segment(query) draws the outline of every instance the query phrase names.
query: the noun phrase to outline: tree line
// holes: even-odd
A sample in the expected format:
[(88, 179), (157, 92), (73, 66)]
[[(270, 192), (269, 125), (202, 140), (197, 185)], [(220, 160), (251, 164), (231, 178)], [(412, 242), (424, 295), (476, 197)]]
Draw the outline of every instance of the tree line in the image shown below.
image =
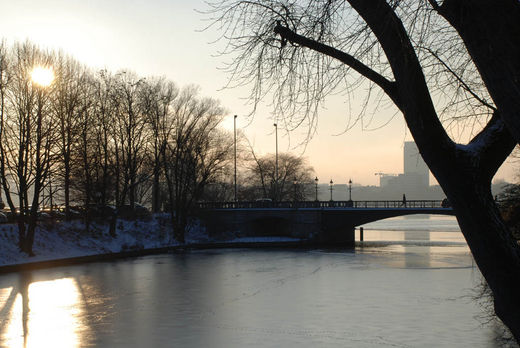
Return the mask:
[[(150, 195), (152, 210), (156, 212), (163, 208), (170, 212), (175, 238), (182, 242), (190, 208), (209, 182), (216, 181), (229, 169), (232, 140), (219, 126), (225, 115), (225, 110), (216, 99), (199, 97), (197, 87), (191, 86), (181, 88), (164, 78), (142, 78), (131, 72), (121, 71), (113, 74), (105, 70), (94, 72), (63, 53), (43, 50), (29, 42), (0, 45), (0, 181), (7, 206), (18, 222), (19, 248), (31, 255), (39, 210), (42, 206), (53, 207), (60, 201), (66, 216), (70, 216), (72, 206), (81, 205), (88, 215), (89, 207), (113, 204), (117, 207), (128, 205), (130, 209)], [(55, 80), (48, 86), (42, 86), (30, 78), (34, 67), (52, 67)]]
[[(105, 70), (93, 71), (64, 53), (44, 50), (30, 42), (16, 43), (10, 46), (3, 41), (0, 45), (0, 183), (7, 208), (18, 224), (18, 245), (21, 250), (31, 255), (40, 208), (62, 209), (69, 219), (77, 206), (84, 212), (87, 230), (90, 221), (100, 209), (105, 218), (112, 219), (110, 234), (115, 235), (115, 209), (104, 209), (111, 205), (132, 211), (137, 204), (148, 204), (153, 212), (167, 211), (170, 215), (174, 238), (181, 243), (195, 203), (199, 200), (232, 200), (233, 135), (220, 126), (227, 112), (216, 99), (200, 97), (197, 86), (178, 87), (175, 83), (164, 78), (143, 78), (125, 70), (114, 73)], [(240, 199), (272, 198), (281, 200), (302, 197), (305, 184), (311, 182), (312, 169), (304, 159), (288, 154), (280, 154), (280, 174), (274, 185), (273, 155), (253, 156), (245, 154), (242, 146), (238, 158), (245, 171), (241, 171)], [(48, 86), (43, 86), (30, 77), (36, 67), (53, 69), (54, 78)], [(294, 194), (292, 180), (299, 179), (298, 192)], [(239, 143), (245, 138), (240, 133)]]

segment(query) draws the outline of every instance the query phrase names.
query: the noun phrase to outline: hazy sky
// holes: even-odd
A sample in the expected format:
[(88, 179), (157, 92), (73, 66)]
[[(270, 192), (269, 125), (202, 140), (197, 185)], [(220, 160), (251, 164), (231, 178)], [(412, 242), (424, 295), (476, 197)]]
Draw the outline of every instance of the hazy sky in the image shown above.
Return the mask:
[[(205, 8), (204, 1), (153, 0), (0, 0), (0, 36), (10, 42), (27, 39), (44, 47), (61, 49), (92, 68), (106, 68), (114, 72), (120, 69), (131, 70), (142, 76), (165, 76), (180, 85), (194, 84), (201, 86), (201, 95), (217, 98), (230, 111), (225, 126), (232, 130), (232, 115), (238, 114), (237, 126), (245, 132), (258, 153), (264, 154), (275, 151), (275, 143), (273, 121), (268, 106), (263, 106), (250, 124), (243, 116), (251, 110), (244, 99), (248, 92), (245, 88), (221, 90), (226, 82), (227, 75), (219, 69), (225, 59), (217, 56), (218, 45), (210, 44), (218, 35), (211, 31), (199, 32), (205, 27), (204, 16), (196, 12)], [(343, 134), (350, 113), (342, 95), (329, 98), (321, 111), (317, 133), (307, 147), (305, 154), (321, 182), (327, 182), (332, 178), (335, 183), (345, 183), (351, 178), (355, 183), (376, 185), (379, 181), (376, 172), (403, 173), (403, 141), (411, 139), (401, 115), (394, 115), (394, 109), (381, 110), (372, 116), (372, 123), (359, 124)], [(296, 131), (289, 137), (279, 128), (279, 151), (292, 151), (299, 155), (304, 148), (294, 148), (302, 139), (303, 129)], [(495, 177), (511, 181), (515, 180), (514, 167), (506, 163)]]

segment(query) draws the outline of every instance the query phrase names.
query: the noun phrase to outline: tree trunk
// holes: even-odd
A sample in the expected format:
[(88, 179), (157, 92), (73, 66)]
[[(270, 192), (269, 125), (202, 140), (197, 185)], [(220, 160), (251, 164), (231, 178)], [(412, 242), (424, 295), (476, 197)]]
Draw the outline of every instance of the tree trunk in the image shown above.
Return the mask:
[(185, 242), (185, 232), (187, 223), (186, 214), (183, 207), (179, 208), (176, 208), (175, 211), (176, 211), (174, 223), (174, 238), (180, 243), (184, 244)]
[(28, 217), (29, 219), (26, 236), (24, 243), (24, 250), (22, 250), (30, 256), (34, 256), (33, 250), (32, 250), (34, 242), (35, 232), (37, 225), (37, 221), (38, 217), (37, 215), (37, 211), (33, 212), (31, 208), (31, 212)]
[[(64, 185), (65, 215), (67, 220), (71, 219), (70, 218), (70, 170), (71, 172), (69, 160), (65, 161)], [(51, 211), (52, 209), (52, 203), (51, 205)], [(52, 191), (51, 194), (52, 196)]]
[(517, 341), (520, 341), (520, 282), (520, 260), (519, 249), (510, 232), (501, 219), (499, 211), (494, 201), (490, 187), (490, 182), (484, 183), (476, 182), (468, 176), (454, 180), (453, 177), (443, 179), (443, 187), (457, 215), (458, 222), (478, 266), (494, 295), (495, 313), (510, 329)]
[[(387, 56), (395, 78), (396, 93), (382, 82), (382, 86), (402, 111), (409, 128), (425, 161), (447, 195), (456, 213), (459, 224), (477, 264), (493, 293), (495, 300), (495, 312), (510, 329), (518, 342), (520, 341), (520, 250), (501, 218), (490, 191), (491, 181), (495, 173), (514, 147), (513, 132), (505, 121), (500, 106), (485, 128), (466, 146), (455, 145), (448, 137), (437, 116), (422, 69), (404, 26), (391, 7), (385, 0), (348, 0), (364, 19), (377, 37)], [(458, 0), (447, 0), (444, 5), (456, 3), (472, 7), (474, 2)], [(492, 3), (487, 1), (476, 0), (475, 3)], [(512, 4), (512, 0), (505, 0), (500, 2)], [(489, 23), (481, 23), (486, 29)]]
[(109, 234), (112, 238), (116, 238), (117, 236), (116, 228), (117, 218), (117, 210), (110, 218), (109, 230)]
[(21, 212), (18, 212), (17, 220), (18, 230), (18, 246), (20, 250), (20, 251), (25, 252), (25, 237), (26, 233), (25, 228), (25, 220), (24, 213), (20, 211)]
[[(34, 242), (35, 232), (37, 225), (38, 220), (39, 198), (39, 194), (41, 187), (38, 181), (34, 184), (34, 194), (30, 210), (26, 216), (28, 224), (23, 243), (22, 251), (26, 253), (30, 256), (34, 256), (33, 250), (32, 250)], [(41, 180), (38, 175), (37, 180)]]

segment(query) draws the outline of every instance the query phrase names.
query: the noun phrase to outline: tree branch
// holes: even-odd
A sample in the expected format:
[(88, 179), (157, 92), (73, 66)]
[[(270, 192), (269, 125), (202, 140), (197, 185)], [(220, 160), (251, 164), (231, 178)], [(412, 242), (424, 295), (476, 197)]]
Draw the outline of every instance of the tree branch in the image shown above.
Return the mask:
[(428, 0), (428, 1), (433, 8), (434, 9), (437, 11), (439, 11), (441, 8), (437, 1), (435, 0)]
[(395, 82), (389, 80), (380, 74), (376, 72), (352, 56), (335, 48), (312, 39), (300, 35), (286, 27), (282, 26), (279, 21), (273, 31), (280, 35), (283, 43), (286, 40), (298, 44), (336, 59), (347, 65), (363, 76), (370, 80), (382, 88), (385, 92), (399, 108), (401, 108), (395, 84)]
[(436, 59), (440, 62), (449, 73), (455, 77), (462, 87), (462, 88), (472, 95), (478, 102), (490, 109), (497, 112), (496, 107), (495, 107), (476, 94), (458, 74), (443, 60), (431, 49), (427, 47), (421, 46), (419, 47), (427, 51)]
[(485, 0), (466, 1), (462, 0), (445, 0), (440, 8), (436, 9), (438, 13), (448, 21), (458, 33), (465, 45), (467, 50), (479, 72), (489, 93), (507, 126), (520, 145), (520, 122), (518, 116), (520, 112), (520, 92), (518, 75), (520, 77), (520, 47), (517, 42), (520, 35), (520, 2), (516, 0), (505, 0), (496, 2)]
[(418, 146), (422, 155), (434, 173), (445, 165), (446, 158), (442, 154), (448, 152), (453, 155), (455, 150), (453, 141), (448, 136), (437, 115), (420, 63), (403, 24), (389, 4), (383, 0), (348, 0), (351, 5), (365, 21), (377, 38), (388, 59), (394, 75), (398, 92), (398, 99), (403, 103), (401, 108), (407, 124)]

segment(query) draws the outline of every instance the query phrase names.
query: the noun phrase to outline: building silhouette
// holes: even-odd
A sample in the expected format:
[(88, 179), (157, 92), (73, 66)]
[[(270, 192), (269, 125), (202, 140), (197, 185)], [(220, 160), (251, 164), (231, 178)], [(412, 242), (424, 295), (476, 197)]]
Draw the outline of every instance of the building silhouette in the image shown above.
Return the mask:
[(421, 185), (425, 187), (429, 186), (429, 169), (425, 162), (420, 154), (415, 142), (409, 141), (404, 143), (404, 176), (411, 182), (416, 182), (417, 185)]
[(403, 160), (404, 167), (403, 169), (404, 173), (397, 174), (377, 173), (380, 177), (380, 188), (388, 194), (397, 197), (404, 195), (409, 199), (426, 199), (429, 195), (429, 169), (419, 152), (415, 142), (410, 141), (404, 143)]
[[(441, 200), (447, 197), (439, 185), (429, 185), (429, 179), (430, 175), (428, 167), (422, 158), (414, 142), (405, 142), (403, 154), (403, 173), (374, 173), (380, 177), (379, 186), (362, 186), (356, 183), (354, 177), (352, 187), (352, 198), (354, 201), (371, 200), (402, 200), (404, 194), (407, 200)], [(347, 201), (349, 197), (350, 186), (347, 182), (348, 178), (345, 178), (342, 184), (338, 178), (333, 186), (333, 200), (338, 201)], [(327, 183), (318, 184), (318, 198), (321, 202), (330, 200), (330, 187)], [(502, 180), (498, 180), (492, 186), (492, 191), (494, 195), (500, 193), (508, 184)], [(314, 184), (309, 184), (307, 200), (315, 200), (315, 188)]]

